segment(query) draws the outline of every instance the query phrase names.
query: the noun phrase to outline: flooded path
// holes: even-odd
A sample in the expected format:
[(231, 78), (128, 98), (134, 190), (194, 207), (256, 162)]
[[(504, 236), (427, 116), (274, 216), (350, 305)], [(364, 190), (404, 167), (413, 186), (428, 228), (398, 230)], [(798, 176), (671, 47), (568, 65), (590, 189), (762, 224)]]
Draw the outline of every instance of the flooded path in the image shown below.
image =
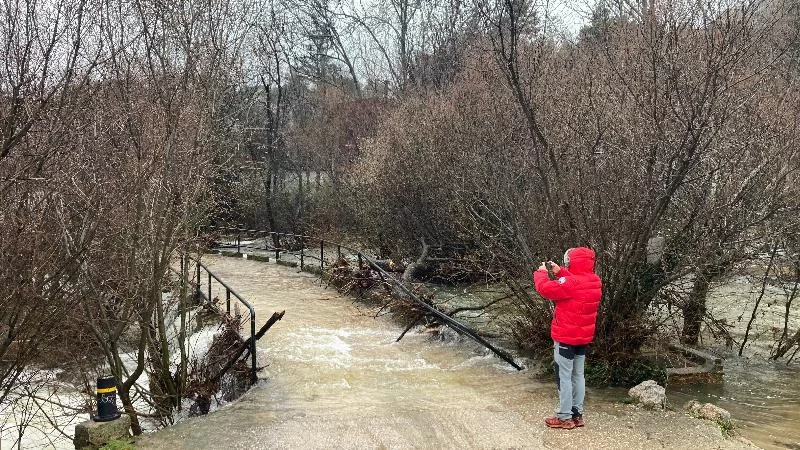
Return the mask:
[(267, 366), (260, 374), (261, 382), (239, 400), (203, 417), (195, 418), (143, 438), (138, 444), (145, 448), (193, 449), (206, 448), (627, 448), (745, 448), (739, 440), (724, 439), (715, 424), (690, 418), (679, 412), (638, 410), (618, 403), (593, 401), (591, 389), (587, 397), (586, 428), (567, 431), (546, 429), (542, 418), (551, 415), (557, 396), (551, 383), (536, 382), (528, 371), (519, 372), (469, 342), (442, 342), (425, 333), (409, 332), (399, 344), (394, 342), (403, 328), (386, 317), (374, 318), (375, 312), (321, 285), (317, 277), (275, 264), (212, 256), (205, 258), (209, 268), (255, 305), (259, 327), (273, 311), (286, 310), (286, 315), (258, 343), (258, 362)]

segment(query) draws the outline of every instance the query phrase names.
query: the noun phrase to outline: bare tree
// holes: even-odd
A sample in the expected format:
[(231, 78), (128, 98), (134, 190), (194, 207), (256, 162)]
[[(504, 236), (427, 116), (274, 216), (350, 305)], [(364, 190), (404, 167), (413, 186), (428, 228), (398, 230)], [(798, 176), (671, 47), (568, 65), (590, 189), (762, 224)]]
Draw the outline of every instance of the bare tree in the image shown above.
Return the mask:
[[(119, 387), (118, 395), (137, 435), (142, 432), (139, 414), (154, 414), (168, 424), (186, 391), (189, 357), (186, 345), (191, 307), (185, 289), (168, 298), (161, 291), (170, 284), (170, 268), (176, 264), (176, 250), (186, 254), (194, 248), (197, 228), (206, 218), (213, 199), (209, 192), (214, 156), (216, 113), (230, 83), (231, 69), (238, 65), (244, 30), (230, 2), (221, 1), (175, 8), (159, 3), (106, 3), (103, 15), (108, 62), (91, 103), (92, 134), (76, 157), (73, 178), (77, 186), (87, 186), (79, 194), (78, 215), (98, 229), (80, 273), (81, 310), (85, 324), (92, 332)], [(138, 410), (134, 398), (142, 397), (154, 412)], [(149, 386), (140, 385), (141, 374), (148, 374)], [(77, 233), (77, 228), (66, 226), (64, 233)], [(237, 13), (246, 14), (245, 4), (239, 4)]]
[[(72, 96), (72, 88), (88, 79), (97, 60), (96, 49), (87, 49), (83, 36), (92, 26), (84, 2), (59, 1), (50, 5), (46, 13), (37, 2), (4, 3), (0, 8), (3, 19), (0, 29), (0, 52), (3, 62), (0, 73), (0, 201), (4, 206), (0, 214), (0, 276), (5, 290), (0, 296), (0, 402), (5, 402), (12, 390), (23, 381), (25, 369), (58, 339), (61, 332), (59, 323), (65, 312), (74, 307), (74, 283), (94, 232), (92, 225), (72, 222), (74, 204), (65, 191), (69, 182), (61, 169), (65, 154), (75, 148), (75, 143), (63, 140), (59, 135), (71, 135), (73, 127), (81, 129), (87, 123), (69, 119), (69, 109), (83, 107), (84, 103)], [(61, 234), (61, 225), (66, 222), (76, 226), (80, 233), (74, 238)]]
[[(416, 233), (430, 243), (448, 239), (466, 240), (481, 248), (489, 271), (518, 279), (526, 277), (537, 260), (556, 257), (567, 247), (589, 244), (598, 251), (598, 266), (604, 281), (604, 296), (598, 330), (600, 355), (610, 360), (629, 359), (654, 331), (647, 312), (665, 286), (694, 276), (695, 286), (680, 299), (687, 319), (686, 340), (690, 342), (704, 317), (704, 299), (710, 285), (738, 261), (749, 257), (751, 245), (763, 237), (764, 226), (796, 210), (791, 180), (798, 167), (793, 126), (773, 119), (764, 103), (776, 88), (772, 66), (786, 56), (785, 44), (767, 47), (757, 44), (780, 34), (786, 10), (749, 2), (727, 10), (722, 3), (702, 7), (653, 4), (637, 19), (618, 18), (577, 43), (558, 41), (543, 31), (548, 22), (527, 2), (502, 1), (477, 3), (475, 12), (483, 18), (485, 36), (446, 97), (407, 98), (366, 152), (355, 176), (364, 182), (353, 201), (362, 204), (380, 199), (364, 211), (375, 228), (412, 248)], [(663, 255), (650, 254), (649, 243), (663, 238)]]

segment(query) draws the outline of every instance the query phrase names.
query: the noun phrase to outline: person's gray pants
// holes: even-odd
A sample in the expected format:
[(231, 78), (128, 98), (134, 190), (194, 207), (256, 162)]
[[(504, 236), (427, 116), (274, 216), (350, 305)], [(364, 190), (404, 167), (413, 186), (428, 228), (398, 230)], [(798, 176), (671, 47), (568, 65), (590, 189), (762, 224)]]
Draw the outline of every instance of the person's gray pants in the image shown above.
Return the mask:
[(559, 405), (556, 411), (556, 416), (563, 420), (582, 415), (585, 395), (585, 385), (584, 370), (586, 350), (587, 345), (571, 345), (554, 342), (554, 367), (556, 379), (556, 384), (559, 390)]

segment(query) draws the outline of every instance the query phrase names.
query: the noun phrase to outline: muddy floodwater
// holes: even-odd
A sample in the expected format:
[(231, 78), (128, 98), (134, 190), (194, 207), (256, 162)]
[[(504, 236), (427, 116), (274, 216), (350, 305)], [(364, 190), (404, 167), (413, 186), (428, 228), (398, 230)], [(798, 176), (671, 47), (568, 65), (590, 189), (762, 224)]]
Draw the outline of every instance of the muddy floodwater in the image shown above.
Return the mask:
[(669, 400), (680, 406), (692, 398), (713, 403), (728, 410), (737, 423), (739, 432), (761, 447), (768, 449), (800, 449), (800, 387), (796, 369), (789, 369), (779, 363), (774, 364), (746, 362), (732, 357), (726, 360), (726, 372), (722, 383), (675, 387), (668, 392)]
[(399, 343), (394, 342), (403, 328), (386, 317), (374, 318), (375, 311), (338, 295), (334, 288), (325, 289), (315, 277), (276, 264), (209, 256), (209, 267), (255, 305), (259, 326), (274, 311), (286, 310), (286, 316), (259, 341), (258, 362), (265, 365), (259, 384), (239, 400), (203, 417), (195, 418), (145, 437), (138, 443), (145, 448), (629, 448), (746, 448), (740, 440), (723, 438), (718, 426), (671, 411), (642, 411), (625, 404), (601, 400), (590, 391), (587, 401), (587, 427), (568, 431), (546, 429), (542, 418), (551, 415), (557, 397), (553, 384), (536, 381), (530, 371), (518, 371), (468, 341), (438, 339), (413, 330)]
[[(777, 335), (784, 327), (786, 291), (770, 285), (764, 294), (741, 357), (738, 354), (738, 345), (727, 347), (706, 337), (705, 343), (717, 354), (725, 359), (723, 383), (682, 386), (667, 390), (673, 403), (681, 405), (692, 398), (713, 403), (728, 410), (738, 425), (740, 433), (766, 449), (800, 449), (800, 376), (796, 360), (787, 366), (785, 357), (776, 362), (768, 360)], [(715, 318), (724, 320), (729, 324), (732, 336), (738, 344), (743, 341), (745, 328), (759, 294), (760, 285), (744, 277), (738, 277), (727, 281), (713, 290), (708, 300), (709, 311)], [(796, 330), (800, 325), (800, 312), (796, 308), (789, 313), (789, 330)]]

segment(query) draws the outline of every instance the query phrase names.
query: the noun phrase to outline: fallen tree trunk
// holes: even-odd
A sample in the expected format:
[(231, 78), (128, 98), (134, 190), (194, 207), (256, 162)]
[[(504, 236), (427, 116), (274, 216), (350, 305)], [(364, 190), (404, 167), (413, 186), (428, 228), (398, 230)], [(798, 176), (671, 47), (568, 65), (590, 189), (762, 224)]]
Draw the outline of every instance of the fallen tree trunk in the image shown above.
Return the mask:
[[(441, 311), (438, 307), (437, 309), (447, 316), (452, 318), (456, 313), (467, 311), (482, 311), (501, 301), (509, 298), (509, 296), (502, 296), (483, 305), (467, 307), (460, 307), (452, 309), (448, 311)], [(437, 319), (435, 315), (427, 313), (423, 310), (420, 310), (413, 320), (404, 330), (396, 340), (398, 342), (421, 320), (424, 318), (428, 318), (434, 325), (445, 325), (445, 323)]]

